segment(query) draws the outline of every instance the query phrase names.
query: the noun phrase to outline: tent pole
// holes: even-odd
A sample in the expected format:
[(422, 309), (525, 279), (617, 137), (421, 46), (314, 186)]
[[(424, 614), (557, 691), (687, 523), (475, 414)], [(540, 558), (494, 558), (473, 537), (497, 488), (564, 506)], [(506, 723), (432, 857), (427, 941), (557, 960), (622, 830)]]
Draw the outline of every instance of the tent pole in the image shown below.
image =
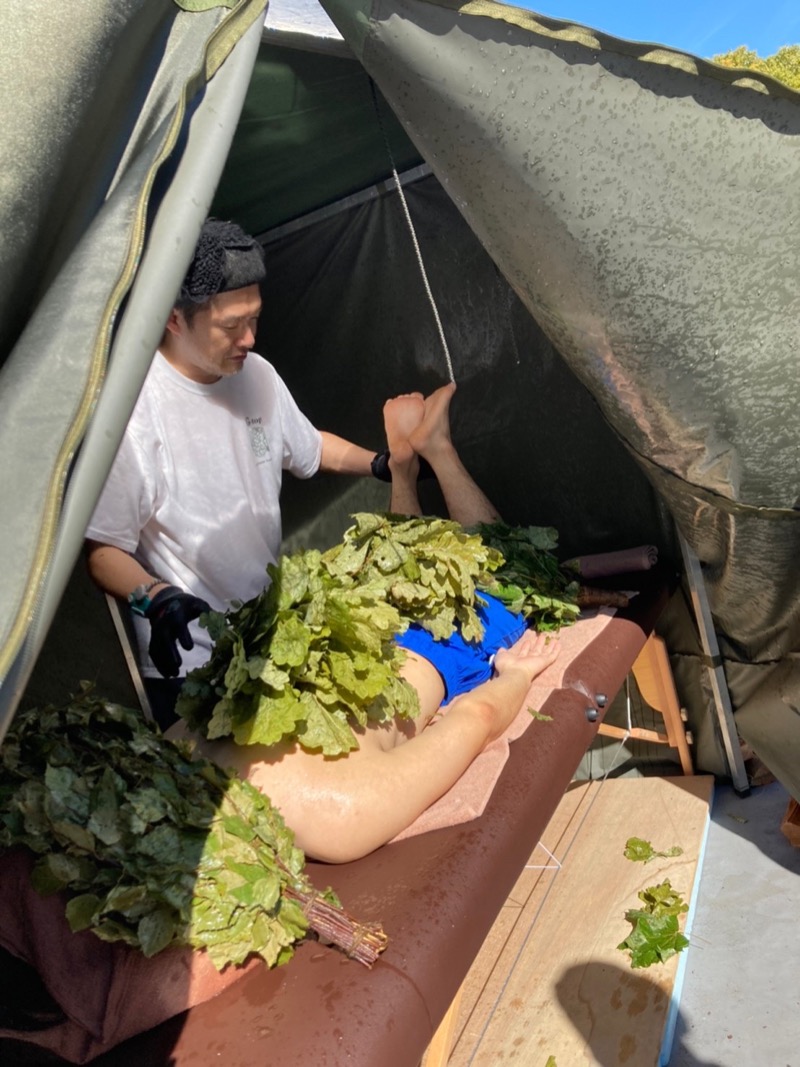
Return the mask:
[(736, 729), (730, 697), (699, 559), (679, 530), (678, 536), (690, 589), (692, 604), (699, 631), (714, 699), (718, 723), (733, 786), (738, 795), (745, 796), (749, 794), (749, 785)]
[[(397, 184), (393, 176), (312, 211), (256, 235), (258, 241), (265, 246), (287, 236), (307, 228), (325, 219), (333, 217), (345, 211), (369, 202), (379, 197), (397, 192)], [(406, 171), (399, 175), (400, 185), (405, 186), (430, 176), (433, 172), (428, 164), (423, 163)]]

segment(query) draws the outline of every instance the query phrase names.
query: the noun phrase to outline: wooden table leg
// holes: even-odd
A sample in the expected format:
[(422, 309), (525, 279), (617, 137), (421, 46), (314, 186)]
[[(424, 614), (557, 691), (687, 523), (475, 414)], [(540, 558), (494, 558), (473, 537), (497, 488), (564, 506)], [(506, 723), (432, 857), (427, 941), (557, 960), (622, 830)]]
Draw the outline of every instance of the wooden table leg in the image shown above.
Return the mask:
[(632, 667), (632, 672), (644, 700), (663, 716), (669, 745), (678, 750), (683, 773), (690, 776), (694, 773), (691, 756), (665, 642), (661, 638), (652, 633)]
[(421, 1067), (446, 1067), (452, 1051), (457, 1025), (462, 993), (460, 988), (430, 1043), (423, 1059)]

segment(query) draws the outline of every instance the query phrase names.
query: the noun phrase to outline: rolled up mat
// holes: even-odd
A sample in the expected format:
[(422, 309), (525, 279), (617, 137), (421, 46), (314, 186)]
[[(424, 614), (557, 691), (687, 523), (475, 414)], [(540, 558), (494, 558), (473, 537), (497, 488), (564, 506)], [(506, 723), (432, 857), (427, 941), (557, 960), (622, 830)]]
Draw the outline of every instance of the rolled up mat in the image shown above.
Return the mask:
[(581, 577), (589, 579), (648, 570), (658, 563), (658, 548), (652, 545), (642, 545), (624, 550), (581, 556), (566, 562), (564, 566), (574, 569)]

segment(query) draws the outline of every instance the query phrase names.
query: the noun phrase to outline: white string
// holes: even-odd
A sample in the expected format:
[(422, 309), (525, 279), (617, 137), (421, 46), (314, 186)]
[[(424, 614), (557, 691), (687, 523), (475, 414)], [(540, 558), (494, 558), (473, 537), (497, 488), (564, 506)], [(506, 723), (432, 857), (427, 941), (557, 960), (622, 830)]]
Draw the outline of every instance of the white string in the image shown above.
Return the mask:
[(553, 862), (552, 864), (540, 865), (526, 864), (524, 869), (531, 870), (560, 870), (562, 866), (561, 862), (554, 855), (541, 840), (537, 843), (537, 848), (540, 848), (547, 853), (547, 854)]
[(425, 290), (435, 319), (444, 354), (450, 381), (455, 384), (454, 370), (442, 323), (428, 278), (414, 226), (405, 196), (395, 164), (394, 158), (381, 115), (374, 81), (370, 77), (370, 84), (373, 101), (379, 125), (390, 162), (392, 173), (411, 237)]

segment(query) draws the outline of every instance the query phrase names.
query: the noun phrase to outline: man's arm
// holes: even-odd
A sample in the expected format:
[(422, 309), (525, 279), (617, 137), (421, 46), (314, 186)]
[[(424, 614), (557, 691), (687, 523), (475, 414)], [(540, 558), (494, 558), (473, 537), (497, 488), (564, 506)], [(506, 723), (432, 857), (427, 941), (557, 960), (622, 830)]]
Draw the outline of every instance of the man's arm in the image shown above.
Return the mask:
[[(130, 593), (140, 585), (149, 585), (157, 576), (151, 574), (128, 553), (114, 546), (90, 540), (87, 543), (87, 563), (90, 576), (103, 591), (123, 600), (127, 600)], [(169, 582), (161, 582), (152, 588), (149, 594), (151, 598), (162, 588), (167, 586)]]
[(322, 450), (319, 471), (360, 476), (371, 476), (371, 464), (376, 454), (347, 440), (325, 431), (320, 431), (322, 439)]

